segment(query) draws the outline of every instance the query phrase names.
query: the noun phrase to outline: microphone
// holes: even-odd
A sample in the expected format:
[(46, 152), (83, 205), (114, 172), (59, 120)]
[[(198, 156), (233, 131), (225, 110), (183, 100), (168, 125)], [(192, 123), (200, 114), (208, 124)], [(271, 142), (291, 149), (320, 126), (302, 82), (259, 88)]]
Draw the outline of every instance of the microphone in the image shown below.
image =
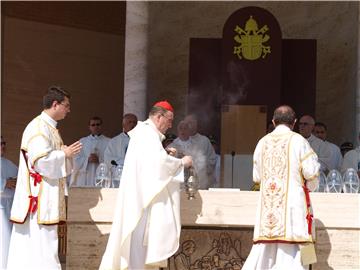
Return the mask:
[(232, 161), (231, 164), (232, 164), (231, 167), (231, 188), (234, 188), (234, 161), (235, 151), (231, 151), (232, 160), (230, 161)]
[(111, 163), (112, 165), (117, 166), (118, 166), (118, 165), (115, 160), (112, 160)]

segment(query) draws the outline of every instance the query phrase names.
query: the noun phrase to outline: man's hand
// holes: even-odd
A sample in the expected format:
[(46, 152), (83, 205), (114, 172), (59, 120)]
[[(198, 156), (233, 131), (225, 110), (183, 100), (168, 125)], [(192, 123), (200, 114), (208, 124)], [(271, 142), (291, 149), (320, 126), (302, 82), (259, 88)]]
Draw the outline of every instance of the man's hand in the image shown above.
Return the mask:
[(169, 147), (165, 149), (168, 154), (172, 156), (176, 156), (177, 152), (177, 150), (176, 149), (172, 147)]
[(67, 158), (71, 158), (78, 154), (81, 150), (82, 148), (82, 144), (78, 141), (69, 146), (64, 146), (62, 147), (62, 151), (64, 151), (66, 159)]
[(182, 162), (185, 168), (187, 168), (191, 167), (193, 163), (192, 158), (191, 156), (185, 156), (182, 158)]
[(93, 163), (99, 163), (99, 159), (98, 157), (95, 153), (91, 153), (88, 159), (88, 162)]
[(16, 188), (16, 178), (8, 178), (6, 182), (5, 188), (14, 189)]

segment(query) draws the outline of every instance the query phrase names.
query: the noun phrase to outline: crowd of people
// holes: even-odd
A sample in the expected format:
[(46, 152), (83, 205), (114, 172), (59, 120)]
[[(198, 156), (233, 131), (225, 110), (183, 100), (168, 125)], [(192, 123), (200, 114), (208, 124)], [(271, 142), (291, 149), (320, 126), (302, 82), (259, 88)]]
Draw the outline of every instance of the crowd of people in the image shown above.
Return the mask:
[[(326, 124), (320, 122), (316, 122), (312, 116), (308, 115), (304, 115), (299, 119), (298, 126), (298, 133), (302, 135), (307, 140), (318, 157), (321, 166), (320, 169), (325, 174), (332, 170), (336, 170), (344, 174), (347, 169), (351, 168), (358, 172), (360, 178), (360, 147), (354, 148), (353, 143), (349, 142), (344, 142), (339, 146), (327, 140), (327, 134), (328, 132)], [(274, 128), (272, 123), (268, 123), (267, 129), (267, 133), (273, 132)], [(360, 141), (360, 132), (359, 134), (359, 143)]]
[[(22, 136), (19, 163), (19, 168), (5, 157), (5, 139), (1, 136), (1, 227), (1, 248), (0, 269), (61, 269), (58, 254), (57, 225), (66, 220), (65, 201), (68, 187), (96, 187), (96, 172), (99, 164), (105, 164), (113, 175), (120, 173), (122, 181), (113, 181), (113, 187), (120, 187), (112, 229), (100, 269), (115, 269), (127, 267), (131, 269), (150, 269), (164, 266), (164, 261), (178, 249), (181, 225), (179, 213), (179, 197), (180, 185), (184, 180), (184, 169), (192, 167), (198, 176), (200, 190), (220, 186), (220, 164), (219, 145), (215, 139), (199, 133), (197, 116), (193, 114), (188, 115), (177, 124), (177, 136), (167, 133), (174, 121), (174, 108), (165, 100), (154, 104), (146, 121), (139, 121), (135, 114), (124, 114), (122, 124), (122, 132), (111, 139), (102, 134), (104, 121), (98, 116), (92, 117), (88, 123), (90, 134), (68, 146), (64, 144), (57, 128), (57, 122), (64, 119), (70, 111), (70, 94), (59, 86), (50, 87), (43, 99), (43, 111), (27, 125)], [(340, 148), (327, 140), (327, 125), (316, 121), (309, 115), (302, 116), (298, 121), (299, 133), (292, 131), (296, 123), (295, 112), (289, 106), (281, 106), (274, 112), (273, 121), (268, 127), (268, 134), (259, 141), (254, 153), (253, 179), (270, 195), (260, 200), (261, 209), (269, 208), (269, 214), (266, 218), (258, 210), (254, 238), (254, 246), (244, 269), (251, 269), (268, 264), (268, 259), (274, 256), (281, 257), (275, 250), (290, 254), (293, 259), (299, 256), (300, 246), (284, 246), (285, 242), (297, 243), (293, 238), (301, 236), (301, 243), (313, 243), (310, 221), (311, 204), (306, 201), (308, 191), (313, 189), (320, 171), (327, 172), (335, 169), (343, 172), (349, 168), (354, 168), (360, 176), (360, 147), (353, 149), (352, 143), (346, 142)], [(268, 197), (276, 190), (281, 191), (287, 199), (290, 195), (295, 206), (296, 201), (308, 203), (301, 209), (301, 215), (284, 215), (287, 206), (279, 205), (276, 211), (267, 203)], [(264, 162), (264, 157), (291, 162), (292, 171), (287, 171), (288, 163)], [(288, 230), (282, 235), (286, 224), (303, 224), (296, 230)], [(302, 185), (303, 178), (307, 181), (300, 193), (290, 194), (294, 187)], [(262, 219), (272, 219), (265, 222), (275, 222), (276, 226), (270, 230), (262, 223)], [(290, 268), (302, 263), (284, 258)], [(289, 178), (293, 179), (284, 190), (283, 182)], [(286, 151), (289, 145), (293, 147), (291, 152)], [(20, 252), (23, 260), (17, 259)], [(276, 164), (280, 168), (271, 168)]]

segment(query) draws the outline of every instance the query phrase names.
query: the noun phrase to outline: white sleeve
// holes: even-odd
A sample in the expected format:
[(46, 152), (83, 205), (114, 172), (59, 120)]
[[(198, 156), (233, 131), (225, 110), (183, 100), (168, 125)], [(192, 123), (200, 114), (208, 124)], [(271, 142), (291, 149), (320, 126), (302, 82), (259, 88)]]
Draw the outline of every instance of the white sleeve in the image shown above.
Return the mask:
[(209, 174), (213, 174), (215, 169), (216, 161), (216, 155), (213, 147), (210, 141), (206, 138), (207, 139), (206, 143), (206, 147), (207, 165), (207, 173)]
[(0, 192), (4, 192), (6, 183), (7, 181), (7, 179), (3, 177), (1, 177), (0, 182)]
[(355, 150), (351, 150), (346, 153), (343, 159), (342, 166), (342, 173), (344, 173), (348, 168), (352, 168), (357, 171), (358, 171), (358, 163), (360, 160), (359, 155), (360, 157), (360, 154), (354, 149)]
[(88, 164), (88, 158), (85, 154), (85, 150), (88, 146), (89, 147), (85, 140), (80, 139), (80, 143), (81, 142), (83, 146), (79, 154), (74, 157), (73, 159), (73, 163), (74, 171), (81, 171), (85, 172)]
[(67, 166), (65, 154), (62, 150), (53, 150), (51, 144), (50, 139), (43, 135), (38, 135), (29, 142), (27, 152), (30, 165), (34, 167), (34, 170), (44, 177), (51, 179), (57, 179), (65, 177), (71, 172)]
[(260, 140), (255, 149), (253, 157), (253, 182), (258, 183), (262, 182), (261, 181), (260, 164), (260, 156), (262, 145), (262, 140)]
[(301, 148), (300, 158), (301, 166), (301, 172), (303, 176), (306, 181), (306, 186), (312, 191), (314, 191), (317, 187), (319, 183), (320, 165), (318, 161), (318, 157), (309, 144), (306, 140), (303, 140), (303, 144)]
[(329, 170), (331, 167), (331, 151), (330, 147), (324, 142), (322, 140), (319, 146), (319, 150), (318, 161), (319, 162), (321, 166), (321, 170), (324, 171), (327, 169)]

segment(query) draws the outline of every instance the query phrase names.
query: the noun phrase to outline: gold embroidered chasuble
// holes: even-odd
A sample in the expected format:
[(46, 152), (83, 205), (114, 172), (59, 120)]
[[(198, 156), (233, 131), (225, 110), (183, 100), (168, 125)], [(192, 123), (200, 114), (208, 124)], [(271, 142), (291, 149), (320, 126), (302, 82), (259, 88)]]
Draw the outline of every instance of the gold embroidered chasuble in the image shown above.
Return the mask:
[[(66, 176), (71, 172), (71, 160), (65, 158), (65, 154), (61, 149), (63, 142), (58, 130), (56, 128), (56, 121), (50, 118), (46, 113), (42, 112), (42, 114), (31, 121), (25, 129), (22, 139), (19, 163), (19, 168), (17, 184), (11, 214), (11, 220), (18, 223), (23, 223), (28, 215), (30, 204), (32, 204), (31, 197), (37, 197), (37, 215), (39, 224), (55, 224), (66, 220), (65, 203)], [(41, 182), (35, 185), (33, 178), (28, 171), (33, 172), (38, 172), (41, 176)]]
[(284, 125), (280, 125), (271, 133), (262, 138), (259, 142), (254, 153), (254, 157), (253, 178), (255, 183), (260, 183), (260, 195), (254, 231), (254, 242), (311, 242), (314, 240), (311, 232), (311, 220), (308, 220), (311, 209), (307, 204), (306, 195), (304, 191), (304, 185), (307, 186), (310, 181), (316, 181), (319, 174), (319, 165), (316, 154), (314, 153), (309, 144), (302, 136), (292, 131)]

